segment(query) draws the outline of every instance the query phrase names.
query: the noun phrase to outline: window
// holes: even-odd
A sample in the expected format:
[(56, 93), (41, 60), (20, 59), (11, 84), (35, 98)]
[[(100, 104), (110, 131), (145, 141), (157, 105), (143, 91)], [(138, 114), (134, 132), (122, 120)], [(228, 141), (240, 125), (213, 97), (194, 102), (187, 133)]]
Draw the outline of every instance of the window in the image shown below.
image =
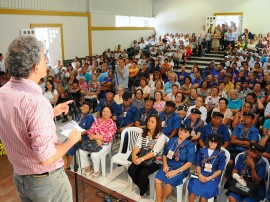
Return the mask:
[(118, 27), (128, 27), (130, 23), (129, 21), (129, 19), (130, 21), (129, 16), (116, 16), (115, 21), (115, 26)]
[(115, 20), (116, 22), (116, 27), (131, 27), (129, 26), (136, 27), (154, 27), (155, 25), (155, 20), (154, 18), (144, 17), (125, 16), (124, 16), (116, 16)]

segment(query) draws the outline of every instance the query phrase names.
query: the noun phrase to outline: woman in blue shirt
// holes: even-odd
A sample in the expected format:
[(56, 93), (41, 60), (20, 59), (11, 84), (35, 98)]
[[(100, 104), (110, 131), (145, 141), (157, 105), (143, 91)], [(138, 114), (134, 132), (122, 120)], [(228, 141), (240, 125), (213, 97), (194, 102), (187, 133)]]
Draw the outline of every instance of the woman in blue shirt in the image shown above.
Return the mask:
[[(82, 136), (81, 141), (86, 140), (88, 139), (87, 132), (88, 131), (95, 120), (94, 119), (90, 112), (91, 108), (91, 105), (88, 103), (86, 102), (82, 104), (81, 108), (81, 112), (75, 119), (75, 120), (80, 127), (86, 130), (81, 133)], [(71, 147), (63, 158), (65, 163), (65, 168), (69, 169), (74, 155), (75, 153), (75, 149), (78, 148), (80, 143), (76, 143), (75, 145)]]
[(190, 195), (189, 197), (189, 201), (195, 201), (195, 197), (196, 195), (200, 196), (200, 201), (206, 201), (211, 198), (216, 196), (219, 194), (219, 190), (218, 186), (221, 179), (221, 174), (225, 167), (225, 151), (220, 150), (221, 146), (221, 137), (217, 134), (211, 134), (208, 139), (208, 146), (200, 149), (197, 155), (196, 164), (196, 171), (198, 176), (195, 175), (189, 180), (188, 189)]
[[(178, 133), (178, 137), (174, 137), (170, 139), (165, 148), (162, 156), (163, 160), (163, 167), (158, 172), (155, 180), (156, 186), (157, 202), (165, 201), (172, 191), (172, 188), (182, 184), (184, 178), (188, 176), (190, 167), (194, 161), (195, 157), (195, 146), (189, 139), (192, 128), (189, 126), (182, 124)], [(164, 187), (162, 187), (162, 182), (166, 183)]]
[(229, 94), (231, 96), (228, 99), (228, 106), (227, 106), (232, 112), (234, 114), (239, 111), (241, 110), (242, 106), (242, 100), (238, 98), (238, 94), (237, 90), (231, 90)]

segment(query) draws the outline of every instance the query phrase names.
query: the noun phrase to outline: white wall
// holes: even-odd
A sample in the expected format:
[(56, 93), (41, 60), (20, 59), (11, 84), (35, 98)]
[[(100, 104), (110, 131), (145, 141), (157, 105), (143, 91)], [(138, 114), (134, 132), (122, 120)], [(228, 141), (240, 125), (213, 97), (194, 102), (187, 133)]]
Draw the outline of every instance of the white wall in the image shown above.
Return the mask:
[(92, 34), (92, 39), (93, 55), (97, 54), (101, 54), (110, 47), (112, 51), (116, 48), (117, 44), (121, 44), (122, 48), (128, 48), (130, 47), (133, 40), (137, 40), (141, 37), (146, 37), (152, 35), (154, 32), (154, 30), (113, 30), (109, 31), (93, 31)]
[(33, 10), (41, 10), (60, 11), (64, 11), (83, 12), (87, 12), (88, 10), (88, 1), (90, 0), (0, 0), (0, 8), (24, 9)]
[(2, 27), (0, 33), (0, 52), (5, 54), (9, 44), (19, 35), (20, 29), (30, 28), (30, 24), (62, 24), (63, 28), (64, 42), (64, 49), (65, 59), (71, 59), (75, 56), (84, 57), (89, 54), (88, 43), (88, 24), (87, 17), (60, 16), (48, 16), (18, 15), (14, 15), (0, 14), (0, 22), (2, 23)]
[[(92, 31), (92, 51), (93, 55), (97, 54), (101, 54), (110, 47), (113, 51), (117, 45), (121, 44), (122, 48), (129, 48), (133, 40), (137, 40), (141, 37), (147, 37), (151, 35), (156, 31), (153, 30), (94, 30), (96, 31)], [(115, 15), (109, 14), (92, 13), (91, 16), (91, 23), (93, 27), (115, 27)]]
[(31, 10), (38, 10), (61, 11), (84, 12), (99, 13), (105, 13), (121, 15), (137, 16), (148, 17), (152, 17), (152, 0), (0, 0), (0, 8), (26, 9)]
[(156, 16), (157, 22), (156, 32), (159, 34), (170, 33), (193, 33), (191, 32), (199, 33), (203, 24), (204, 24), (206, 16), (210, 16), (217, 12), (243, 12), (244, 18), (243, 24), (243, 28), (247, 27), (251, 32), (256, 34), (261, 33), (265, 34), (270, 31), (270, 27), (268, 25), (267, 15), (269, 12), (270, 0), (192, 0), (188, 1), (184, 0), (154, 0), (153, 9), (154, 16)]
[(100, 13), (115, 14), (120, 15), (135, 16), (148, 17), (152, 17), (152, 0), (89, 0), (89, 12), (93, 13), (97, 12)]

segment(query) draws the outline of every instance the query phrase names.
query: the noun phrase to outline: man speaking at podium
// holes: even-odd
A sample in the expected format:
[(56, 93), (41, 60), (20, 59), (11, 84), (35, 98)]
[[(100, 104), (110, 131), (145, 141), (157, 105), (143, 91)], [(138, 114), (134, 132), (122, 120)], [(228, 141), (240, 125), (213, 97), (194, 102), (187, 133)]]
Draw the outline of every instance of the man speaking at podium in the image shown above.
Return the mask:
[(56, 128), (53, 120), (53, 116), (57, 116), (64, 112), (68, 113), (68, 105), (72, 100), (58, 105), (53, 109), (49, 101), (42, 94), (42, 90), (38, 84), (39, 80), (46, 76), (47, 62), (44, 52), (43, 44), (34, 37), (30, 36), (22, 36), (15, 39), (9, 46), (6, 56), (6, 70), (10, 73), (11, 77), (10, 81), (0, 88), (0, 137), (7, 152), (8, 158), (14, 169), (14, 182), (18, 190), (21, 201), (26, 202), (33, 201), (37, 202), (54, 201), (73, 201), (71, 185), (63, 168), (63, 163), (62, 156), (81, 138), (81, 134), (74, 129), (70, 134), (67, 141), (61, 144), (58, 139), (56, 133)]

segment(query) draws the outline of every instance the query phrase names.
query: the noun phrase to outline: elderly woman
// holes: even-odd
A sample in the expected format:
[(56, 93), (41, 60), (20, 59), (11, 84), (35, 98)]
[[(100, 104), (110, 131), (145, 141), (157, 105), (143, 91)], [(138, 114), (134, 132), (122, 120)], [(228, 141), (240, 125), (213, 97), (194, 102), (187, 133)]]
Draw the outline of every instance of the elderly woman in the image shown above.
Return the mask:
[(190, 113), (191, 115), (191, 111), (194, 107), (195, 108), (201, 111), (202, 115), (201, 113), (201, 119), (204, 121), (206, 121), (207, 115), (207, 110), (203, 105), (203, 97), (201, 96), (197, 96), (197, 98), (195, 100), (195, 105), (189, 107), (186, 115), (186, 118), (189, 117)]
[[(81, 108), (81, 112), (75, 119), (75, 120), (79, 126), (83, 129), (85, 129), (85, 131), (81, 132), (81, 135), (82, 137), (80, 142), (87, 139), (88, 138), (87, 133), (90, 128), (94, 122), (95, 121), (93, 117), (90, 112), (91, 110), (91, 105), (88, 103), (86, 102), (82, 104)], [(63, 158), (65, 163), (65, 168), (69, 169), (75, 152), (76, 147), (77, 148), (79, 148), (80, 143), (78, 143), (72, 147), (71, 148), (66, 154)]]
[[(163, 167), (158, 172), (155, 180), (156, 188), (157, 202), (161, 202), (165, 201), (172, 191), (172, 188), (182, 184), (184, 178), (188, 176), (190, 167), (194, 161), (195, 157), (195, 145), (188, 139), (192, 130), (189, 126), (182, 124), (178, 133), (178, 137), (174, 137), (170, 139), (165, 148), (162, 156), (163, 160)], [(162, 189), (162, 183), (165, 182), (165, 185)]]
[(231, 90), (229, 94), (228, 103), (228, 107), (234, 115), (237, 112), (241, 110), (242, 104), (242, 100), (238, 98), (238, 91), (236, 90)]
[(88, 158), (89, 152), (80, 149), (81, 165), (82, 168), (85, 169), (85, 176), (90, 176), (92, 173), (92, 177), (98, 177), (100, 174), (100, 157), (103, 152), (106, 151), (112, 142), (113, 136), (115, 135), (116, 131), (117, 128), (115, 123), (111, 118), (113, 114), (111, 107), (107, 106), (106, 106), (101, 110), (102, 116), (102, 118), (98, 118), (92, 125), (87, 134), (90, 140), (94, 140), (101, 149), (99, 152), (94, 152), (90, 153), (92, 163), (92, 166)]
[(196, 168), (197, 176), (191, 176), (188, 184), (189, 198), (189, 202), (195, 202), (195, 195), (200, 196), (200, 202), (207, 202), (207, 200), (211, 198), (219, 195), (219, 190), (218, 186), (221, 179), (221, 175), (225, 167), (225, 153), (220, 149), (222, 144), (221, 137), (217, 134), (211, 134), (209, 137), (207, 146), (199, 150), (197, 155), (196, 162)]
[(237, 194), (237, 190), (233, 189), (233, 183), (228, 183), (228, 190), (227, 194), (228, 196), (229, 202), (241, 201), (252, 202), (257, 202), (263, 200), (265, 193), (266, 188), (265, 187), (265, 180), (264, 180), (266, 169), (266, 163), (261, 156), (264, 151), (264, 147), (256, 143), (251, 142), (249, 146), (249, 150), (242, 154), (240, 154), (232, 173), (232, 177), (234, 182), (236, 182), (241, 185), (250, 188), (250, 185), (255, 185), (256, 188), (250, 189), (250, 195), (248, 196), (243, 194), (243, 192)]
[(125, 90), (124, 86), (123, 85), (119, 85), (117, 91), (117, 93), (114, 98), (114, 101), (119, 105), (123, 103), (123, 100), (122, 96)]
[[(160, 117), (156, 115), (150, 115), (147, 121), (146, 127), (143, 132), (142, 136), (139, 136), (131, 154), (132, 158), (132, 163), (128, 169), (128, 173), (132, 179), (135, 184), (139, 187), (140, 191), (140, 196), (144, 197), (146, 193), (149, 182), (148, 176), (156, 171), (161, 167), (162, 163), (162, 156), (163, 148), (167, 138), (161, 131), (162, 130)], [(149, 150), (149, 152), (142, 156), (139, 156), (141, 150)], [(143, 162), (148, 160), (153, 159), (153, 163), (144, 164)]]
[(222, 123), (225, 125), (230, 126), (233, 119), (233, 115), (231, 111), (227, 108), (228, 104), (228, 100), (225, 98), (220, 98), (219, 101), (219, 103), (218, 107), (214, 108), (213, 111), (214, 112), (216, 111), (222, 113), (224, 116)]
[(164, 88), (165, 88), (166, 93), (171, 93), (172, 91), (172, 85), (174, 84), (178, 85), (178, 90), (180, 87), (180, 85), (178, 81), (177, 80), (177, 75), (175, 73), (171, 73), (169, 76), (169, 81), (165, 84)]

